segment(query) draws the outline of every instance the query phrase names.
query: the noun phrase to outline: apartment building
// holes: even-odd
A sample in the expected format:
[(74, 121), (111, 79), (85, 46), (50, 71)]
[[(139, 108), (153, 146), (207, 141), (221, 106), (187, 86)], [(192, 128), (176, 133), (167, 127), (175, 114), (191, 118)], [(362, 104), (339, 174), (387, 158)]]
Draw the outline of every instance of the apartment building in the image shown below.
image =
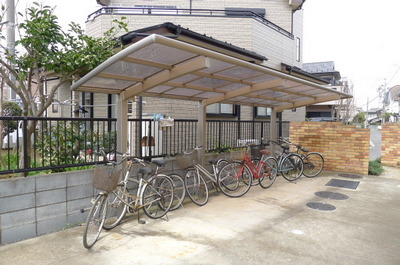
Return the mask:
[[(263, 64), (268, 67), (278, 70), (284, 70), (282, 65), (287, 65), (302, 68), (303, 18), (302, 4), (304, 0), (237, 1), (179, 0), (165, 2), (159, 1), (97, 0), (100, 8), (95, 12), (89, 15), (86, 24), (86, 34), (93, 36), (98, 36), (111, 27), (113, 20), (125, 17), (131, 34), (144, 34), (154, 26), (163, 25), (167, 22), (173, 25), (197, 34), (205, 36), (210, 41), (220, 42), (227, 46), (233, 47), (265, 57)], [(129, 109), (133, 118), (151, 118), (155, 112), (175, 118), (197, 118), (197, 102), (144, 97), (132, 99)], [(269, 119), (270, 110), (265, 108), (224, 104), (218, 103), (207, 107), (207, 119), (221, 119), (248, 120)], [(81, 116), (92, 117), (101, 117), (114, 116), (112, 107), (115, 100), (113, 96), (101, 94), (82, 93), (81, 95), (72, 95), (81, 106)], [(305, 119), (305, 107), (283, 112), (283, 120), (296, 121)], [(214, 45), (212, 49), (218, 49)], [(78, 109), (73, 113), (79, 113)]]

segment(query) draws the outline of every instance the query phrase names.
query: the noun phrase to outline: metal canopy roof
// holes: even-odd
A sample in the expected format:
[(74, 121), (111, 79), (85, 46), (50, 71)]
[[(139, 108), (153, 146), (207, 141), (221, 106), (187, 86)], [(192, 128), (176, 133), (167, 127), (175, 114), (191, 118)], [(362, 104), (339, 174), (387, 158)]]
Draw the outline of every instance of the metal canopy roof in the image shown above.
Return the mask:
[(136, 96), (147, 96), (199, 101), (205, 106), (215, 103), (226, 103), (255, 106), (268, 107), (278, 111), (334, 100), (351, 97), (352, 96), (260, 65), (180, 41), (154, 34), (135, 43), (114, 55), (72, 85), (71, 89), (81, 91), (120, 94), (122, 100), (126, 100)]

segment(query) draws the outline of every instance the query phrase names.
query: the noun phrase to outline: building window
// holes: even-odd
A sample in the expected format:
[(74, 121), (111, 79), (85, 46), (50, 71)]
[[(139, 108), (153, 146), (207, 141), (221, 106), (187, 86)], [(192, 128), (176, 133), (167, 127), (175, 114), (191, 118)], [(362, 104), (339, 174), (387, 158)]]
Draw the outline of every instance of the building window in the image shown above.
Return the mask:
[(219, 103), (215, 103), (206, 107), (206, 110), (207, 114), (216, 115), (230, 115), (235, 116), (237, 113), (236, 109), (236, 105), (230, 104)]
[(271, 112), (272, 112), (271, 108), (261, 107), (255, 107), (255, 117), (258, 118), (270, 118), (271, 116)]
[(301, 59), (301, 43), (300, 38), (297, 37), (296, 40), (296, 59), (299, 63)]
[(59, 105), (59, 103), (54, 103), (53, 101), (52, 108), (52, 113), (58, 113)]

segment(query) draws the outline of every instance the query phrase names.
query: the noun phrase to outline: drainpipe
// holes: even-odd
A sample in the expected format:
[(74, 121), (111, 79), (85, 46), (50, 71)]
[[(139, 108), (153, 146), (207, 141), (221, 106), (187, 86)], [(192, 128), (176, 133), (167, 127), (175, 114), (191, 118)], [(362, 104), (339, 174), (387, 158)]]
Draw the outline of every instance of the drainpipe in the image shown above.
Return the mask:
[[(139, 137), (137, 137), (137, 145), (135, 146), (139, 146), (139, 157), (143, 157), (142, 146), (141, 140), (143, 136), (142, 133), (142, 126), (143, 108), (143, 100), (142, 96), (138, 96), (138, 105), (137, 118), (139, 119), (138, 126), (138, 131)], [(150, 146), (149, 148), (151, 148)]]

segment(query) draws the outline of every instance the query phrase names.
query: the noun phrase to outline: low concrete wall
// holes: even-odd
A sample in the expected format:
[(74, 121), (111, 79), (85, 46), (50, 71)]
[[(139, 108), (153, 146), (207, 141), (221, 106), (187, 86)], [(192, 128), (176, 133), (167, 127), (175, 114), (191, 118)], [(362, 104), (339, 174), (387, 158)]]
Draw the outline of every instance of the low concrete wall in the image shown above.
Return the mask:
[(42, 235), (56, 231), (84, 222), (86, 218), (87, 212), (82, 214), (81, 209), (86, 209), (91, 206), (90, 197), (95, 193), (91, 183), (92, 181), (93, 170), (86, 170), (73, 172), (16, 178), (0, 180), (0, 245), (16, 242), (25, 239)]
[[(99, 192), (92, 187), (93, 169), (88, 170), (74, 171), (63, 173), (14, 178), (0, 180), (0, 245), (7, 244), (42, 235), (61, 230), (85, 222), (89, 210), (91, 205), (91, 198)], [(175, 162), (174, 158), (167, 160), (167, 166), (161, 171), (168, 173), (173, 171), (181, 175), (184, 174), (184, 170), (179, 169)], [(207, 160), (214, 156), (207, 156)], [(134, 168), (131, 172), (137, 172)]]

